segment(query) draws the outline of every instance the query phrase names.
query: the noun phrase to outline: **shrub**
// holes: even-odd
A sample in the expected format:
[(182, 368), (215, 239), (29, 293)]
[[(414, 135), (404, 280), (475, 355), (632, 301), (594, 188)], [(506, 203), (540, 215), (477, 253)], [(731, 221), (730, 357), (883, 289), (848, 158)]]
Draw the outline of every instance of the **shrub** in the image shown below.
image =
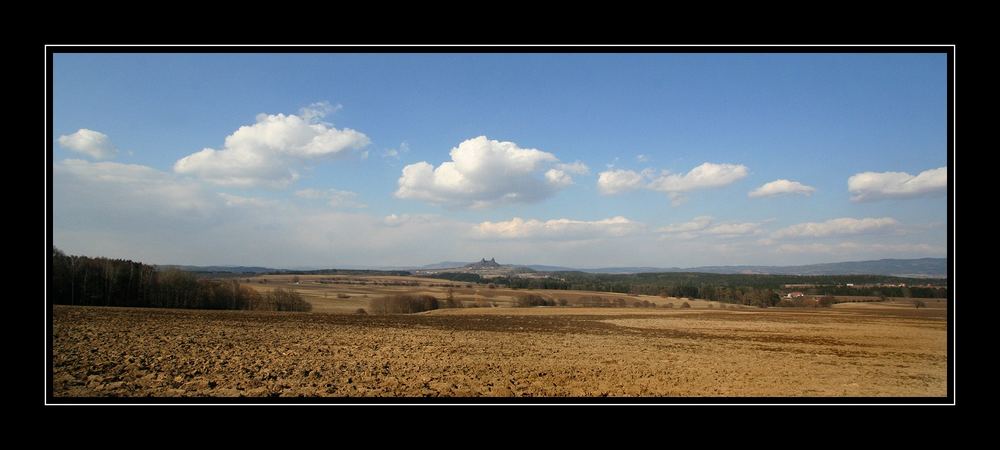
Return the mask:
[(373, 298), (369, 300), (369, 309), (372, 314), (405, 314), (421, 312), (440, 308), (438, 301), (435, 297), (428, 295), (415, 295), (397, 294), (379, 298)]
[(367, 315), (367, 313), (365, 309), (363, 308), (359, 308), (355, 310), (354, 314), (361, 315)]
[(282, 288), (278, 288), (264, 295), (264, 302), (268, 307), (265, 309), (279, 311), (310, 311), (313, 307), (297, 292)]
[(916, 309), (917, 308), (918, 309), (922, 307), (926, 307), (927, 306), (925, 302), (922, 300), (916, 299), (912, 302)]
[(514, 306), (517, 307), (551, 306), (555, 305), (554, 301), (550, 299), (546, 299), (538, 295), (533, 294), (529, 294), (518, 297), (519, 298), (515, 299)]
[(337, 298), (350, 298), (350, 295), (343, 293), (338, 293), (337, 296)]
[(665, 308), (671, 309), (674, 308), (674, 304), (671, 302), (669, 302), (665, 304), (662, 306)]
[(830, 307), (837, 302), (834, 297), (828, 295), (819, 298), (817, 302), (817, 306), (822, 307)]
[(681, 306), (682, 309), (687, 309), (691, 308), (691, 305), (686, 301), (682, 303)]
[(714, 304), (712, 303), (708, 303), (707, 307), (708, 309), (712, 309), (714, 308)]

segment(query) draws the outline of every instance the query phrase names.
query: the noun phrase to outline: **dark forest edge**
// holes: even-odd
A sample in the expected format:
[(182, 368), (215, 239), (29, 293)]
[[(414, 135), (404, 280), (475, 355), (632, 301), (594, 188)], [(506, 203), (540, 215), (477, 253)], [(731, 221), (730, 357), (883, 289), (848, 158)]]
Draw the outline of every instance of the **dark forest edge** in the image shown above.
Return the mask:
[(157, 270), (154, 266), (129, 260), (67, 255), (55, 248), (52, 254), (52, 267), (49, 297), (54, 304), (102, 306), (178, 308), (283, 311), (311, 311), (311, 305), (296, 292), (280, 288), (263, 294), (232, 280), (227, 281), (200, 279), (195, 274), (175, 269)]

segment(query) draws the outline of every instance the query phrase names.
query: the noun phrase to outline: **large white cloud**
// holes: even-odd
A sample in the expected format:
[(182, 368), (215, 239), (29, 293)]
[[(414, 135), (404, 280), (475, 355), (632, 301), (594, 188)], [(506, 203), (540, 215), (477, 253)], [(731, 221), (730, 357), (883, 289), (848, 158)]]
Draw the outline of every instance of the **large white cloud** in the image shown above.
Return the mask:
[(475, 235), (481, 238), (510, 239), (536, 239), (569, 240), (615, 237), (627, 236), (642, 229), (643, 225), (621, 216), (614, 217), (595, 221), (574, 220), (562, 218), (543, 221), (533, 219), (527, 220), (517, 217), (507, 221), (493, 222), (486, 221), (475, 226)]
[(226, 138), (223, 148), (219, 150), (207, 148), (178, 160), (173, 167), (177, 174), (191, 175), (219, 185), (245, 188), (258, 186), (271, 187), (285, 187), (299, 178), (295, 167), (305, 162), (344, 154), (350, 150), (363, 148), (371, 142), (365, 134), (348, 128), (338, 129), (319, 120), (335, 108), (326, 103), (319, 103), (303, 109), (300, 115), (288, 114), (258, 114), (255, 124), (241, 127)]
[(58, 138), (59, 144), (63, 147), (76, 152), (84, 154), (94, 159), (101, 160), (114, 158), (117, 154), (118, 150), (112, 143), (108, 136), (100, 132), (87, 129), (80, 129), (76, 132), (68, 135), (63, 135)]
[(809, 196), (815, 191), (815, 188), (808, 186), (796, 181), (792, 181), (784, 179), (779, 179), (774, 181), (767, 183), (748, 193), (748, 197), (753, 198), (768, 197), (781, 195), (794, 194)]
[(915, 176), (904, 172), (866, 172), (855, 174), (848, 179), (848, 190), (852, 195), (851, 200), (856, 202), (895, 198), (910, 198), (933, 194), (945, 191), (947, 187), (948, 175), (946, 166), (924, 171)]
[(824, 222), (809, 222), (797, 224), (781, 229), (772, 234), (773, 238), (823, 237), (860, 234), (890, 231), (896, 228), (900, 224), (895, 219), (887, 217), (879, 218), (840, 218), (828, 220)]
[(607, 195), (612, 195), (631, 190), (642, 188), (645, 184), (645, 180), (643, 175), (637, 172), (629, 170), (610, 170), (599, 173), (597, 185), (600, 192)]
[(436, 168), (430, 163), (423, 161), (405, 166), (398, 181), (397, 198), (421, 200), (436, 204), (455, 207), (482, 208), (507, 203), (523, 203), (534, 202), (548, 197), (573, 182), (570, 173), (579, 173), (587, 168), (582, 163), (560, 164), (556, 155), (536, 149), (522, 148), (512, 142), (491, 140), (483, 135), (462, 142), (450, 151), (451, 161), (443, 162)]

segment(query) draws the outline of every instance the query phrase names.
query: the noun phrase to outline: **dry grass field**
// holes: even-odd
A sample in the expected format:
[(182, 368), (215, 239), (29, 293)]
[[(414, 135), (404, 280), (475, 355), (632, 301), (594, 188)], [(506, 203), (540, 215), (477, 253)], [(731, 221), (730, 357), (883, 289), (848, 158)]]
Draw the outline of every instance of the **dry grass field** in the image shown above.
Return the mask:
[(675, 304), (675, 308), (507, 307), (515, 296), (530, 292), (545, 295), (579, 296), (608, 294), (566, 291), (515, 291), (485, 288), (452, 288), (456, 299), (498, 306), (436, 310), (418, 314), (381, 316), (345, 314), (365, 306), (367, 298), (394, 293), (429, 293), (444, 299), (449, 281), (396, 277), (344, 277), (339, 284), (329, 276), (301, 277), (298, 285), (290, 277), (270, 276), (267, 284), (249, 283), (256, 288), (293, 287), (315, 305), (312, 313), (176, 310), (55, 306), (53, 321), (54, 396), (58, 397), (101, 396), (449, 396), (454, 397), (607, 396), (946, 396), (946, 307), (942, 301), (929, 301), (927, 308), (915, 309), (907, 302), (839, 304), (831, 308), (720, 309), (718, 303), (688, 300), (692, 309), (678, 309), (684, 300), (642, 296), (626, 297)]

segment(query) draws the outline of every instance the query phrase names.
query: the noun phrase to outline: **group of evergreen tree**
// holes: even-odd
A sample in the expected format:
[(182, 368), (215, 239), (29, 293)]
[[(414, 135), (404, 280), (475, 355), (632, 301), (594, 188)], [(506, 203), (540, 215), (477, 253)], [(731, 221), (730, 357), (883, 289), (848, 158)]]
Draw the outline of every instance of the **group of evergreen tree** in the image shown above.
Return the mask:
[(263, 294), (234, 280), (228, 281), (200, 279), (194, 274), (174, 269), (159, 271), (153, 266), (129, 260), (68, 255), (55, 248), (52, 255), (51, 285), (48, 294), (54, 304), (102, 306), (260, 310), (293, 311), (308, 311), (312, 306), (296, 292), (279, 288)]

